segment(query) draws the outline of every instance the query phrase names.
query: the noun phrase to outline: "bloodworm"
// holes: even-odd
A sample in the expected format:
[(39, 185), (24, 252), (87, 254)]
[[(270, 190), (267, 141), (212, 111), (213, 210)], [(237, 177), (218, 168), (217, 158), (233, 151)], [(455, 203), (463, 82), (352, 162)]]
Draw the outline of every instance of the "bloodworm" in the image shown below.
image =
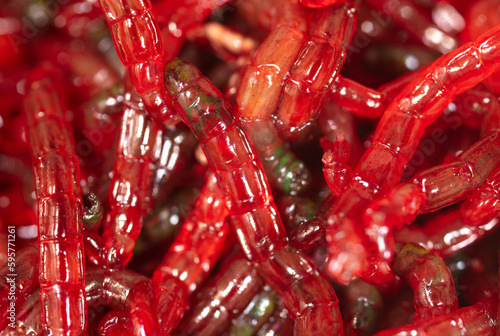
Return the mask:
[(479, 226), (487, 224), (490, 221), (496, 218), (500, 213), (500, 167), (498, 167), (486, 180), (483, 186), (472, 193), (461, 206), (462, 218), (467, 225), (475, 226)]
[(419, 245), (414, 243), (403, 244), (396, 246), (396, 257), (394, 263), (395, 272), (399, 275), (405, 278), (414, 291), (414, 301), (415, 313), (413, 319), (413, 324), (418, 325), (433, 318), (450, 313), (458, 309), (458, 301), (452, 276), (443, 259), (431, 253)]
[[(356, 116), (366, 118), (379, 118), (383, 113), (393, 97), (403, 89), (419, 72), (413, 72), (408, 74), (401, 76), (394, 80), (381, 86), (376, 90), (364, 86), (354, 81), (340, 75), (336, 77), (331, 89), (331, 92), (328, 97), (338, 105), (348, 110)], [(323, 124), (320, 121), (320, 126)]]
[(343, 189), (350, 181), (353, 174), (351, 166), (355, 166), (362, 154), (362, 146), (355, 132), (355, 124), (353, 116), (347, 111), (334, 103), (327, 101), (323, 110), (319, 118), (319, 124), (324, 138), (321, 139), (320, 143), (324, 150), (324, 154), (322, 159), (324, 166), (323, 171), (325, 179), (330, 189), (334, 195), (339, 196)]
[(149, 193), (154, 157), (155, 146), (157, 145), (157, 135), (161, 128), (158, 122), (147, 115), (137, 94), (131, 88), (125, 90), (124, 104), (125, 108), (117, 151), (117, 157), (114, 167), (109, 196), (110, 210), (105, 219), (103, 236), (104, 244), (103, 259), (107, 267), (118, 269), (125, 266), (129, 261), (132, 255), (134, 246), (142, 226), (142, 217), (149, 208), (150, 202)]
[[(500, 165), (488, 176), (483, 186), (474, 191), (461, 206), (462, 215), (464, 220), (467, 224), (476, 226), (483, 225), (497, 217), (500, 212), (500, 195), (499, 191), (500, 181)], [(483, 132), (487, 134), (496, 133), (498, 136), (500, 128), (500, 108), (496, 104), (496, 109), (488, 112), (483, 123)], [(491, 99), (497, 99), (495, 96)], [(494, 156), (492, 160), (496, 159)]]
[(348, 1), (343, 4), (320, 9), (314, 10), (309, 21), (309, 27), (295, 60), (282, 84), (281, 93), (276, 112), (278, 129), (281, 135), (288, 139), (299, 138), (304, 131), (316, 120), (320, 110), (323, 105), (331, 86), (343, 65), (346, 57), (346, 50), (353, 35), (356, 22), (354, 1)]
[(393, 234), (394, 227), (401, 229), (403, 225), (412, 223), (418, 214), (433, 211), (462, 200), (470, 193), (482, 185), (488, 176), (500, 163), (500, 135), (497, 131), (487, 135), (457, 157), (454, 161), (425, 170), (417, 174), (410, 182), (397, 185), (385, 195), (371, 203), (366, 209), (363, 218), (367, 233), (371, 241), (377, 244), (380, 255), (387, 260), (392, 259), (392, 253), (394, 245)]
[(130, 328), (127, 328), (128, 320), (126, 314), (120, 309), (114, 309), (104, 316), (99, 323), (98, 328), (98, 334), (101, 336), (132, 336), (129, 332)]
[(211, 173), (196, 203), (195, 209), (185, 221), (181, 230), (160, 264), (156, 268), (153, 277), (153, 282), (155, 286), (158, 314), (162, 330), (167, 334), (171, 334), (181, 319), (190, 302), (189, 297), (208, 276), (223, 249), (229, 230), (229, 226), (225, 224), (227, 210), (223, 194), (217, 184), (217, 179)]
[(174, 106), (184, 122), (188, 125), (200, 141), (211, 168), (216, 174), (227, 196), (226, 200), (234, 230), (248, 259), (256, 263), (262, 276), (269, 285), (282, 296), (285, 306), (296, 320), (295, 332), (301, 335), (312, 335), (314, 331), (328, 328), (340, 333), (342, 329), (337, 297), (331, 286), (310, 261), (300, 253), (290, 248), (287, 243), (285, 230), (276, 210), (262, 167), (245, 133), (231, 114), (231, 106), (223, 100), (222, 95), (195, 67), (179, 60), (174, 60), (169, 63), (165, 70), (166, 87), (173, 98)]
[(328, 216), (329, 227), (326, 236), (329, 247), (330, 259), (326, 271), (337, 281), (343, 283), (349, 282), (353, 276), (360, 276), (372, 282), (385, 282), (391, 277), (388, 265), (382, 262), (369, 262), (374, 246), (370, 244), (361, 226), (361, 214), (376, 195), (385, 191), (399, 181), (402, 175), (404, 166), (412, 156), (424, 132), (424, 128), (435, 120), (455, 96), (471, 88), (498, 68), (497, 41), (500, 26), (478, 38), (475, 42), (466, 44), (457, 49), (453, 52), (443, 56), (422, 72), (399, 94), (386, 110), (377, 128), (372, 144), (359, 163), (352, 181), (331, 210)]
[(496, 312), (498, 299), (495, 294), (486, 297), (474, 305), (462, 308), (448, 314), (437, 317), (423, 322), (419, 324), (384, 330), (375, 334), (374, 336), (437, 336), (441, 335), (482, 336), (494, 336), (496, 331), (497, 324), (496, 317)]
[(48, 69), (38, 68), (28, 80), (24, 108), (28, 122), (28, 135), (33, 162), (39, 215), (40, 278), (42, 317), (42, 328), (44, 333), (54, 335), (84, 335), (86, 326), (86, 308), (84, 284), (85, 275), (83, 259), (84, 253), (82, 238), (82, 203), (79, 182), (79, 162), (74, 150), (73, 139), (64, 119), (63, 109), (55, 84), (51, 82)]
[(171, 107), (171, 101), (164, 88), (163, 72), (164, 62), (163, 58), (164, 52), (163, 42), (158, 25), (151, 12), (151, 5), (149, 0), (121, 0), (117, 2), (112, 0), (98, 0), (101, 6), (106, 19), (110, 27), (117, 52), (123, 64), (128, 70), (135, 89), (141, 97), (147, 110), (151, 116), (171, 125), (177, 123), (178, 119)]
[[(394, 246), (393, 235), (394, 228), (401, 229), (403, 225), (412, 223), (418, 214), (437, 210), (445, 206), (458, 202), (482, 186), (487, 178), (500, 164), (500, 109), (496, 108), (489, 111), (484, 121), (486, 126), (483, 130), (486, 134), (478, 141), (452, 161), (420, 172), (409, 182), (400, 184), (391, 189), (387, 194), (371, 203), (365, 211), (363, 218), (367, 233), (372, 242), (378, 245), (378, 250), (382, 257), (388, 260), (392, 258), (391, 252)], [(494, 212), (490, 219), (495, 217)]]
[(409, 226), (405, 227), (401, 230), (395, 232), (395, 236), (396, 242), (414, 242), (424, 247), (432, 253), (444, 258), (448, 257), (469, 246), (475, 242), (481, 239), (496, 229), (500, 225), (500, 220), (496, 218), (481, 226), (473, 227), (469, 226), (464, 222), (458, 209), (452, 209), (438, 215), (425, 223), (421, 226)]
[(162, 335), (158, 322), (156, 314), (156, 308), (154, 304), (154, 292), (152, 281), (144, 276), (127, 269), (109, 272), (100, 267), (88, 267), (86, 284), (87, 302), (90, 309), (101, 305), (110, 307), (116, 309), (123, 309), (127, 322), (126, 327), (129, 333), (135, 335)]
[(302, 191), (310, 184), (311, 176), (307, 169), (285, 145), (278, 132), (271, 117), (277, 107), (284, 77), (292, 66), (299, 52), (303, 42), (307, 21), (307, 16), (304, 9), (299, 6), (296, 1), (276, 0), (271, 3), (276, 12), (272, 19), (277, 21), (271, 32), (257, 50), (250, 64), (244, 72), (236, 96), (237, 114), (244, 128), (254, 145), (268, 177), (273, 186), (277, 186), (286, 192), (296, 193)]
[(232, 319), (240, 314), (253, 298), (261, 289), (263, 285), (262, 281), (257, 271), (250, 262), (246, 261), (243, 257), (237, 256), (231, 258), (217, 274), (201, 291), (198, 295), (197, 303), (186, 314), (173, 335), (181, 335), (185, 336), (194, 335), (203, 335), (208, 336), (220, 334), (220, 330), (225, 330)]

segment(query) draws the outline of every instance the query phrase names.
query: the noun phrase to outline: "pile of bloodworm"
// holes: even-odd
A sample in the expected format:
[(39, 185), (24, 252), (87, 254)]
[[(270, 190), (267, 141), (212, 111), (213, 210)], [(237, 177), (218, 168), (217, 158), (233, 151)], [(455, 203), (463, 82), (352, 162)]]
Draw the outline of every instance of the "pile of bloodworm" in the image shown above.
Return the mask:
[(0, 336), (31, 335), (164, 336), (168, 335), (299, 336), (333, 335), (364, 336), (499, 335), (498, 270), (500, 199), (500, 0), (152, 0), (1, 0), (0, 15)]

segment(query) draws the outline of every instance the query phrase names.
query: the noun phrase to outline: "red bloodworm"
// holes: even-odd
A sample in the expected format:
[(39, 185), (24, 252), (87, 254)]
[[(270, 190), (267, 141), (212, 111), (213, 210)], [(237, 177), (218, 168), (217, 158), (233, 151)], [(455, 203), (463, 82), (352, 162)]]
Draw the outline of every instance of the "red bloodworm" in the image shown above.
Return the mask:
[[(461, 206), (462, 215), (466, 224), (476, 226), (483, 225), (495, 218), (500, 214), (500, 194), (499, 190), (500, 184), (500, 165), (488, 176), (483, 186), (474, 191)], [(500, 109), (497, 103), (495, 110), (489, 110), (483, 122), (483, 127), (482, 131), (487, 134), (494, 133), (498, 134), (500, 127)], [(496, 97), (492, 98), (497, 102)], [(492, 160), (497, 159), (494, 156)]]
[(0, 330), (3, 330), (12, 320), (7, 317), (11, 314), (8, 310), (10, 305), (9, 294), (12, 283), (8, 282), (7, 279), (9, 274), (16, 274), (15, 281), (15, 292), (16, 296), (15, 303), (15, 307), (20, 307), (27, 299), (38, 287), (39, 270), (38, 267), (34, 267), (34, 265), (38, 265), (39, 255), (39, 249), (37, 245), (29, 245), (17, 253), (15, 271), (8, 268), (8, 263), (4, 263), (0, 270)]
[(308, 30), (293, 64), (290, 68), (287, 76), (282, 84), (282, 88), (276, 113), (277, 119), (277, 127), (281, 135), (288, 139), (300, 138), (302, 133), (316, 120), (334, 80), (345, 62), (346, 50), (353, 35), (356, 22), (354, 1), (348, 1), (343, 4), (320, 9), (314, 10), (310, 19)]
[(327, 101), (319, 118), (319, 126), (324, 137), (319, 141), (324, 151), (322, 160), (324, 165), (323, 171), (325, 179), (330, 189), (334, 195), (339, 196), (342, 191), (352, 178), (353, 174), (351, 167), (356, 165), (362, 154), (362, 146), (356, 133), (355, 128), (354, 118), (351, 113), (332, 102)]
[(141, 97), (148, 112), (152, 117), (160, 120), (170, 125), (177, 123), (178, 119), (171, 107), (171, 101), (164, 88), (163, 72), (164, 62), (163, 58), (164, 52), (163, 42), (158, 25), (151, 12), (151, 5), (149, 0), (121, 0), (117, 2), (112, 0), (98, 0), (101, 6), (106, 19), (110, 27), (117, 52), (123, 64), (128, 70), (135, 89)]
[(134, 246), (142, 226), (142, 217), (149, 208), (150, 202), (149, 192), (154, 158), (155, 147), (157, 143), (157, 137), (162, 125), (147, 114), (140, 99), (134, 91), (125, 89), (125, 96), (124, 103), (125, 107), (117, 150), (117, 156), (114, 167), (109, 196), (110, 210), (105, 219), (103, 236), (104, 244), (103, 256), (106, 267), (118, 269), (125, 266), (131, 258)]
[(128, 322), (128, 318), (124, 311), (120, 309), (113, 309), (103, 317), (99, 323), (98, 328), (98, 336), (131, 336), (133, 335), (129, 332), (130, 328), (127, 328)]
[(500, 167), (497, 168), (486, 180), (483, 186), (479, 188), (467, 197), (466, 201), (461, 206), (462, 218), (467, 225), (476, 226), (484, 225), (499, 216), (500, 212)]
[(450, 335), (473, 336), (494, 336), (497, 328), (496, 312), (498, 300), (496, 291), (494, 294), (486, 297), (472, 306), (462, 308), (448, 314), (433, 318), (416, 325), (412, 325), (385, 330), (377, 333), (373, 336), (429, 336)]
[(229, 227), (225, 222), (227, 211), (224, 195), (218, 186), (216, 177), (211, 173), (196, 203), (195, 209), (186, 220), (175, 240), (154, 272), (153, 281), (155, 286), (158, 314), (162, 330), (168, 334), (172, 332), (178, 324), (189, 304), (189, 297), (208, 276), (221, 253), (229, 231)]
[(344, 299), (345, 308), (342, 313), (344, 325), (344, 336), (363, 336), (372, 335), (377, 328), (383, 309), (383, 300), (381, 295), (377, 288), (358, 279), (351, 283), (345, 288)]
[(90, 309), (101, 305), (110, 307), (116, 309), (123, 309), (127, 322), (126, 327), (131, 334), (136, 335), (161, 335), (160, 328), (157, 320), (153, 286), (151, 280), (144, 276), (126, 269), (110, 272), (100, 267), (90, 267), (87, 273), (86, 287), (87, 295), (87, 302)]
[(435, 25), (429, 20), (415, 4), (408, 0), (396, 0), (392, 1), (382, 0), (368, 0), (368, 2), (375, 10), (383, 12), (391, 18), (393, 22), (427, 46), (443, 54), (451, 51), (459, 46), (459, 42), (456, 37), (452, 36)]
[(366, 208), (363, 219), (369, 239), (376, 244), (381, 257), (387, 260), (391, 260), (394, 243), (393, 233), (395, 228), (401, 229), (403, 225), (412, 223), (418, 214), (433, 211), (460, 201), (483, 184), (487, 177), (500, 163), (500, 133), (496, 131), (488, 134), (457, 157), (454, 161), (425, 170), (419, 173), (409, 182), (397, 185), (381, 198), (375, 200)]
[(306, 257), (288, 246), (283, 225), (275, 207), (266, 178), (256, 154), (245, 133), (231, 114), (231, 107), (223, 98), (221, 93), (193, 66), (179, 60), (174, 60), (169, 63), (165, 70), (166, 88), (173, 97), (174, 105), (182, 119), (191, 129), (200, 142), (211, 168), (216, 174), (227, 196), (227, 204), (234, 229), (247, 258), (257, 264), (261, 274), (269, 285), (283, 297), (285, 306), (296, 320), (295, 332), (301, 335), (312, 335), (317, 328), (329, 328), (333, 331), (340, 333), (342, 329), (337, 298), (333, 289), (326, 279)]
[(429, 253), (426, 249), (415, 243), (410, 243), (396, 246), (396, 257), (394, 263), (395, 272), (399, 275), (405, 278), (414, 291), (414, 300), (415, 313), (413, 319), (413, 324), (417, 325), (430, 319), (455, 311), (458, 307), (458, 300), (452, 276), (450, 272), (442, 258), (436, 255)]
[[(489, 112), (485, 120), (487, 127), (483, 130), (487, 133), (478, 141), (459, 155), (452, 161), (420, 172), (409, 182), (397, 185), (382, 197), (372, 202), (365, 211), (363, 219), (369, 238), (378, 245), (378, 250), (382, 257), (388, 260), (392, 259), (392, 252), (394, 244), (393, 231), (395, 227), (401, 229), (403, 225), (412, 223), (418, 214), (433, 211), (460, 201), (483, 185), (488, 176), (500, 165), (500, 121), (498, 117), (500, 114), (500, 110), (496, 104)], [(493, 213), (489, 220), (496, 217)]]
[(322, 138), (320, 143), (324, 151), (322, 161), (324, 165), (323, 172), (326, 181), (330, 189), (335, 196), (339, 196), (344, 188), (345, 188), (352, 178), (353, 172), (347, 162), (350, 156), (350, 148), (348, 143), (343, 134), (338, 134), (334, 143), (325, 138)]
[(226, 329), (234, 317), (238, 316), (261, 289), (263, 285), (262, 281), (253, 265), (242, 257), (237, 256), (230, 259), (211, 281), (205, 286), (197, 296), (197, 303), (186, 314), (173, 334), (186, 336), (193, 335), (202, 335), (206, 336), (215, 335), (220, 335), (221, 331)]
[(58, 88), (50, 80), (48, 69), (39, 68), (33, 72), (28, 80), (24, 108), (28, 122), (28, 135), (33, 163), (38, 204), (39, 220), (40, 278), (42, 317), (42, 328), (44, 333), (58, 335), (78, 335), (85, 334), (86, 320), (86, 308), (84, 284), (85, 273), (83, 260), (84, 256), (82, 237), (82, 203), (79, 182), (79, 162), (74, 150), (72, 135), (64, 119), (61, 99), (57, 93)]
[(412, 226), (408, 226), (399, 231), (396, 231), (395, 236), (396, 242), (414, 242), (419, 244), (424, 247), (432, 253), (444, 258), (446, 258), (469, 246), (487, 235), (499, 226), (500, 220), (496, 218), (482, 226), (472, 227), (465, 224), (458, 209), (453, 209), (438, 215), (425, 223), (422, 227)]
[(364, 86), (354, 81), (340, 75), (336, 77), (331, 89), (331, 92), (328, 97), (338, 105), (348, 110), (356, 116), (364, 118), (379, 118), (383, 113), (394, 96), (398, 93), (414, 78), (418, 75), (418, 71), (403, 75), (392, 81), (383, 85), (376, 90)]
[(497, 39), (500, 26), (478, 38), (475, 42), (469, 43), (440, 58), (429, 67), (421, 72), (395, 99), (388, 107), (378, 125), (372, 143), (358, 165), (352, 182), (337, 201), (328, 216), (329, 227), (326, 234), (330, 256), (327, 271), (337, 282), (344, 283), (349, 282), (353, 276), (362, 276), (367, 280), (375, 282), (386, 282), (390, 277), (390, 271), (385, 263), (367, 261), (373, 257), (378, 258), (370, 252), (375, 251), (375, 246), (369, 243), (365, 232), (363, 232), (361, 214), (376, 195), (385, 191), (396, 184), (401, 178), (404, 167), (414, 152), (424, 132), (425, 127), (434, 121), (455, 96), (471, 88), (498, 68), (497, 55), (499, 49)]
[(278, 104), (283, 81), (294, 62), (302, 46), (307, 22), (305, 9), (298, 5), (295, 0), (276, 0), (271, 3), (276, 13), (273, 17), (277, 22), (268, 36), (255, 53), (251, 64), (244, 71), (236, 96), (236, 113), (256, 150), (268, 177), (271, 185), (288, 193), (296, 193), (302, 191), (310, 184), (311, 176), (307, 169), (286, 146), (284, 142), (280, 137), (271, 117)]

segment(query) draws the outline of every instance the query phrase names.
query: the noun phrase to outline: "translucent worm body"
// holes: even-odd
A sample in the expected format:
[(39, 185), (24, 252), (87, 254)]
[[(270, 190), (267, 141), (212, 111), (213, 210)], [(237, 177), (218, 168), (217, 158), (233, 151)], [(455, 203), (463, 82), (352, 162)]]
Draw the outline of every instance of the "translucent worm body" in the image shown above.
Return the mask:
[(195, 67), (177, 59), (169, 63), (165, 70), (166, 88), (173, 97), (174, 106), (183, 120), (191, 129), (200, 142), (211, 167), (216, 174), (227, 195), (227, 202), (233, 226), (247, 259), (257, 263), (260, 273), (271, 287), (283, 296), (283, 302), (296, 321), (295, 332), (299, 335), (312, 335), (314, 331), (329, 328), (340, 333), (342, 328), (337, 299), (332, 287), (307, 258), (287, 246), (286, 234), (276, 209), (261, 165), (245, 133), (232, 116), (230, 105), (222, 99), (222, 95)]
[(458, 308), (458, 301), (452, 276), (442, 258), (430, 253), (418, 244), (411, 243), (395, 247), (398, 252), (394, 264), (395, 272), (404, 277), (414, 291), (414, 301), (415, 313), (413, 319), (413, 323), (417, 325), (430, 319), (453, 312)]
[(496, 331), (497, 322), (495, 313), (498, 300), (496, 293), (490, 297), (487, 297), (472, 306), (465, 307), (445, 315), (437, 317), (414, 326), (413, 325), (386, 330), (376, 333), (375, 336), (427, 336), (450, 335), (473, 336), (494, 336)]
[[(461, 206), (462, 214), (464, 220), (467, 224), (476, 226), (483, 225), (497, 217), (500, 212), (500, 195), (499, 191), (500, 183), (500, 165), (488, 176), (484, 184), (479, 188), (473, 192)], [(500, 109), (498, 105), (495, 105), (496, 109), (488, 111), (483, 122), (482, 131), (487, 134), (496, 133), (498, 136), (500, 129)], [(491, 161), (493, 161), (497, 158), (493, 155)], [(496, 100), (496, 97), (491, 98)]]
[(99, 267), (90, 267), (87, 273), (86, 287), (88, 307), (92, 308), (101, 305), (123, 310), (128, 322), (125, 326), (130, 334), (139, 335), (161, 335), (156, 315), (154, 300), (154, 293), (152, 281), (144, 276), (129, 270), (121, 270), (109, 272)]
[(230, 323), (231, 319), (241, 313), (256, 294), (261, 290), (263, 283), (257, 272), (248, 261), (241, 257), (236, 256), (230, 259), (221, 270), (202, 290), (198, 296), (199, 298), (197, 304), (191, 309), (187, 313), (174, 334), (186, 336), (193, 335), (220, 335), (220, 330), (224, 330)]
[(341, 192), (350, 181), (353, 174), (351, 167), (356, 165), (362, 153), (362, 147), (355, 131), (355, 125), (353, 117), (349, 112), (334, 103), (327, 101), (319, 119), (320, 128), (324, 137), (320, 142), (325, 152), (322, 159), (324, 166), (323, 171), (325, 179), (333, 194), (339, 196)]
[(465, 202), (461, 206), (462, 215), (464, 222), (468, 225), (478, 226), (487, 224), (490, 221), (497, 217), (500, 213), (500, 167), (498, 167), (486, 180), (483, 186), (468, 196)]
[(28, 136), (31, 148), (39, 213), (40, 280), (43, 333), (53, 335), (84, 335), (86, 326), (86, 308), (84, 284), (85, 273), (83, 260), (84, 256), (82, 237), (82, 212), (83, 208), (79, 183), (79, 164), (74, 148), (72, 136), (65, 122), (61, 105), (56, 86), (51, 82), (45, 69), (38, 69), (27, 82), (27, 93), (24, 103), (24, 108), (28, 122)]
[(331, 92), (329, 96), (336, 104), (348, 110), (356, 116), (367, 118), (379, 118), (385, 110), (391, 99), (409, 83), (419, 72), (414, 72), (400, 77), (393, 81), (383, 85), (376, 90), (364, 86), (354, 81), (340, 75), (336, 77), (331, 88)]
[(368, 262), (370, 252), (374, 250), (373, 245), (368, 242), (365, 234), (360, 226), (361, 220), (360, 215), (376, 194), (384, 191), (398, 182), (402, 175), (404, 165), (408, 162), (422, 137), (424, 128), (437, 118), (441, 112), (451, 101), (453, 97), (471, 88), (499, 67), (497, 60), (499, 51), (497, 38), (500, 26), (477, 38), (476, 42), (465, 44), (453, 52), (443, 56), (422, 72), (399, 94), (386, 110), (377, 128), (372, 144), (359, 163), (351, 184), (338, 200), (328, 215), (329, 228), (326, 237), (329, 244), (330, 261), (327, 268), (329, 274), (342, 283), (348, 282), (354, 275), (369, 277), (374, 281), (384, 281), (389, 272), (386, 265), (374, 262)]
[(348, 143), (344, 136), (339, 134), (334, 144), (325, 138), (323, 138), (321, 142), (323, 149), (325, 152), (322, 159), (324, 165), (323, 172), (326, 181), (330, 189), (335, 196), (339, 196), (344, 188), (345, 188), (352, 178), (353, 174), (351, 167), (347, 164), (350, 154), (350, 148)]
[(366, 227), (366, 231), (372, 241), (378, 245), (379, 252), (383, 258), (390, 260), (394, 245), (392, 234), (395, 227), (401, 229), (403, 225), (412, 223), (418, 214), (436, 210), (464, 199), (466, 195), (483, 184), (488, 175), (500, 164), (500, 132), (491, 132), (457, 157), (454, 161), (425, 170), (417, 174), (410, 182), (401, 184), (395, 187), (385, 195), (371, 203), (366, 209), (363, 219)]
[(217, 180), (214, 175), (210, 173), (208, 180), (197, 201), (195, 209), (186, 220), (180, 232), (161, 262), (156, 269), (153, 276), (153, 281), (155, 285), (159, 319), (163, 331), (169, 334), (175, 329), (189, 304), (189, 297), (208, 276), (221, 252), (229, 231), (229, 226), (224, 223), (227, 213), (224, 196), (217, 184)]
[(132, 89), (125, 92), (125, 107), (115, 163), (109, 196), (110, 210), (105, 219), (103, 237), (105, 246), (103, 259), (106, 265), (111, 268), (121, 268), (128, 263), (132, 255), (134, 246), (142, 226), (142, 217), (150, 204), (149, 192), (154, 158), (154, 153), (158, 132), (162, 126), (146, 114), (139, 98)]
[(342, 67), (345, 60), (346, 50), (354, 32), (355, 22), (355, 10), (353, 1), (348, 1), (343, 4), (314, 11), (310, 19), (308, 34), (305, 37), (302, 45), (286, 79), (284, 80), (279, 103), (277, 109), (277, 126), (281, 134), (289, 139), (295, 138), (316, 119), (334, 80)]
[(122, 310), (118, 309), (114, 309), (104, 316), (100, 322), (98, 328), (98, 334), (101, 336), (133, 336), (129, 332), (130, 329), (127, 328), (127, 316)]
[(116, 49), (123, 64), (129, 71), (130, 77), (135, 89), (140, 95), (146, 108), (151, 116), (169, 124), (176, 124), (178, 119), (171, 107), (171, 101), (164, 88), (163, 72), (164, 62), (163, 58), (164, 52), (163, 42), (157, 22), (151, 12), (151, 5), (149, 0), (121, 0), (117, 2), (110, 0), (100, 0), (99, 2), (111, 30)]
[(471, 245), (475, 242), (483, 238), (499, 226), (500, 220), (496, 218), (481, 226), (473, 227), (467, 225), (463, 220), (459, 210), (453, 209), (436, 216), (419, 227), (410, 225), (395, 233), (396, 242), (414, 242), (424, 247), (432, 253), (444, 258), (446, 258)]
[(271, 184), (287, 192), (300, 192), (309, 185), (311, 177), (309, 172), (303, 163), (299, 161), (291, 151), (287, 149), (277, 130), (271, 117), (278, 105), (284, 77), (292, 66), (302, 46), (306, 24), (306, 12), (294, 1), (286, 1), (278, 0), (272, 3), (277, 12), (275, 17), (276, 23), (273, 30), (257, 50), (250, 65), (244, 71), (236, 96), (236, 113), (256, 150)]

